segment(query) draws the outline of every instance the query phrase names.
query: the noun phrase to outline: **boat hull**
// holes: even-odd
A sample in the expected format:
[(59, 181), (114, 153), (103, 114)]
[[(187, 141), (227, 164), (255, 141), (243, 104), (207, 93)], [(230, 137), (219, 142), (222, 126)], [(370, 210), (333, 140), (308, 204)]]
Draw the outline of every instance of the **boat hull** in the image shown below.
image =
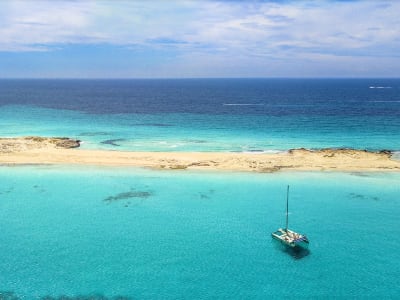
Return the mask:
[(280, 229), (278, 231), (274, 232), (271, 234), (272, 238), (289, 247), (294, 248), (299, 248), (308, 249), (309, 242), (306, 236), (300, 234), (290, 230), (286, 230)]

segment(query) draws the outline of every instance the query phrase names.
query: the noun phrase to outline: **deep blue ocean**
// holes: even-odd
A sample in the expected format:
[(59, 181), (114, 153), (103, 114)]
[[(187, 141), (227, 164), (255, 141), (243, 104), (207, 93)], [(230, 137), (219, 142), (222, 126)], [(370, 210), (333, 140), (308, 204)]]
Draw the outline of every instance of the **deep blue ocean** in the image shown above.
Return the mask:
[[(187, 171), (159, 171), (136, 168), (42, 165), (4, 166), (0, 167), (0, 299), (283, 299), (396, 299), (400, 297), (398, 281), (400, 277), (400, 173), (282, 172), (269, 174)], [(400, 152), (400, 79), (199, 79), (169, 80), (0, 80), (0, 137), (33, 135), (81, 138), (83, 149), (103, 149), (128, 151), (216, 151), (239, 152), (277, 152), (300, 147), (310, 148), (341, 147), (375, 150), (387, 149)], [(285, 187), (291, 185), (289, 227), (305, 234), (310, 238), (309, 251), (293, 252), (272, 241), (270, 233), (285, 225)]]
[(309, 148), (342, 147), (376, 150), (400, 150), (400, 79), (200, 79), (172, 80), (0, 80), (0, 136), (37, 135), (53, 136), (58, 135), (82, 139), (84, 148), (100, 148), (137, 151), (278, 151), (301, 147)]

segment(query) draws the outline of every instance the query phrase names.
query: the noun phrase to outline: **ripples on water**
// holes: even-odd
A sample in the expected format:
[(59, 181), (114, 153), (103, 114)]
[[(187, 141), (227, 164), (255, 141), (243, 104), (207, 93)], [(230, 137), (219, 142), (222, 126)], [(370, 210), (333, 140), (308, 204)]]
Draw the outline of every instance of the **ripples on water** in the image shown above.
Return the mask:
[[(221, 79), (199, 80), (0, 80), (0, 136), (38, 135), (55, 135), (76, 137), (84, 141), (82, 147), (142, 151), (224, 151), (247, 152), (278, 151), (301, 147), (310, 148), (343, 147), (376, 150), (400, 150), (400, 80), (393, 79)], [(390, 86), (390, 89), (371, 89), (370, 87)]]
[[(331, 297), (362, 298), (367, 294), (379, 298), (390, 298), (398, 294), (397, 283), (400, 273), (397, 230), (386, 230), (398, 226), (399, 201), (398, 174), (373, 174), (367, 177), (341, 173), (298, 173), (254, 174), (150, 171), (129, 168), (55, 167), (40, 168), (26, 166), (15, 168), (0, 168), (0, 228), (0, 292), (8, 291), (24, 299), (39, 299), (48, 295), (53, 298), (92, 295), (116, 297), (177, 299), (175, 298), (250, 298), (254, 299), (275, 298), (290, 298), (294, 289), (305, 298)], [(285, 188), (288, 183), (292, 186), (289, 227), (306, 234), (310, 240), (309, 250), (298, 251), (284, 247), (271, 238), (271, 232), (285, 224)]]

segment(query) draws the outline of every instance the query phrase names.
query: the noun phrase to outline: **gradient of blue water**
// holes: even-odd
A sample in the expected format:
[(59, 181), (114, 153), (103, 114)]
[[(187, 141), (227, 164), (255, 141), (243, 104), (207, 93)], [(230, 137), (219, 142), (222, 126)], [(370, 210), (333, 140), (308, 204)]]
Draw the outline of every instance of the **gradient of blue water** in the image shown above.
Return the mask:
[[(108, 297), (123, 296), (139, 299), (262, 299), (269, 298), (324, 298), (335, 297), (358, 298), (388, 298), (398, 296), (400, 292), (397, 282), (400, 275), (399, 232), (399, 174), (286, 173), (268, 174), (240, 174), (150, 171), (125, 168), (85, 168), (48, 166), (32, 167), (0, 167), (0, 292), (9, 291), (24, 299), (36, 299), (48, 295), (52, 296), (103, 295)], [(290, 211), (290, 227), (308, 234), (311, 241), (310, 252), (299, 255), (285, 251), (271, 239), (270, 233), (284, 224), (285, 196), (286, 184), (291, 184)], [(150, 197), (136, 197), (108, 202), (104, 200), (127, 192), (148, 192)]]
[(400, 149), (400, 79), (332, 79), (322, 80), (270, 79), (200, 80), (0, 80), (0, 136), (39, 135), (53, 136), (57, 135), (74, 137), (84, 141), (83, 148), (96, 148), (141, 151), (277, 151), (301, 147), (310, 148), (345, 147), (375, 150), (388, 149), (396, 151)]
[[(118, 295), (142, 299), (212, 298), (239, 299), (344, 297), (349, 298), (394, 298), (400, 294), (396, 280), (399, 276), (399, 174), (323, 173), (229, 174), (225, 173), (165, 172), (118, 168), (40, 166), (0, 167), (0, 298), (8, 291), (24, 299), (36, 299), (46, 296), (104, 295), (111, 298)], [(75, 137), (84, 141), (82, 148), (143, 151), (274, 151), (299, 148), (349, 147), (363, 149), (400, 149), (400, 79), (331, 80), (269, 79), (235, 80), (205, 80), (0, 80), (0, 136), (42, 135)], [(311, 241), (310, 253), (289, 253), (271, 240), (270, 233), (284, 224), (285, 187), (289, 182), (292, 186), (290, 223), (294, 229), (307, 233)], [(103, 199), (125, 196), (138, 196), (109, 203)]]

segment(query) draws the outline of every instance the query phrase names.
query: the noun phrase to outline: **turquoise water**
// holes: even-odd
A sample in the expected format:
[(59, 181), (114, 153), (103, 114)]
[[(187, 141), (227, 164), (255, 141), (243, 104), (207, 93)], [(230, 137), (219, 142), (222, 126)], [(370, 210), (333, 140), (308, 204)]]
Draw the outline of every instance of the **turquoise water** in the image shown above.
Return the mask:
[(83, 148), (140, 151), (212, 151), (273, 152), (302, 147), (307, 148), (343, 147), (360, 149), (400, 151), (400, 79), (365, 79), (253, 79), (109, 80), (0, 80), (0, 136), (42, 135), (47, 136), (65, 136), (81, 139)]
[[(267, 174), (237, 173), (172, 172), (125, 168), (75, 167), (43, 166), (0, 167), (0, 295), (9, 292), (23, 299), (37, 299), (47, 296), (56, 297), (63, 296), (94, 295), (110, 297), (122, 296), (135, 299), (216, 299), (317, 298), (394, 298), (400, 294), (398, 279), (400, 275), (399, 233), (400, 193), (400, 173), (302, 173), (298, 172)], [(270, 233), (284, 224), (286, 184), (291, 184), (290, 211), (290, 227), (307, 234), (310, 240), (310, 253), (289, 253), (271, 239)]]
[(281, 116), (259, 115), (217, 115), (184, 113), (156, 114), (89, 114), (77, 111), (59, 110), (26, 106), (9, 105), (0, 107), (0, 136), (7, 137), (31, 135), (48, 136), (65, 136), (82, 140), (81, 149), (98, 149), (140, 151), (200, 151), (277, 152), (295, 148), (318, 148), (341, 147), (376, 150), (388, 149), (395, 151), (400, 151), (400, 118), (393, 116)]
[[(399, 232), (400, 196), (399, 173), (285, 173), (263, 174), (241, 173), (173, 172), (126, 168), (43, 166), (0, 167), (0, 299), (50, 299), (64, 296), (91, 299), (117, 298), (144, 299), (199, 299), (338, 298), (377, 299), (398, 298), (400, 291), (397, 280), (400, 276)], [(33, 135), (48, 136), (65, 136), (82, 140), (82, 148), (139, 151), (190, 151), (277, 152), (299, 147), (310, 148), (343, 147), (374, 150), (389, 149), (400, 159), (400, 79), (197, 79), (193, 80), (0, 80), (0, 137)], [(285, 193), (287, 184), (291, 185), (290, 228), (307, 234), (311, 242), (309, 252), (291, 252), (272, 240), (270, 233), (285, 224)]]

